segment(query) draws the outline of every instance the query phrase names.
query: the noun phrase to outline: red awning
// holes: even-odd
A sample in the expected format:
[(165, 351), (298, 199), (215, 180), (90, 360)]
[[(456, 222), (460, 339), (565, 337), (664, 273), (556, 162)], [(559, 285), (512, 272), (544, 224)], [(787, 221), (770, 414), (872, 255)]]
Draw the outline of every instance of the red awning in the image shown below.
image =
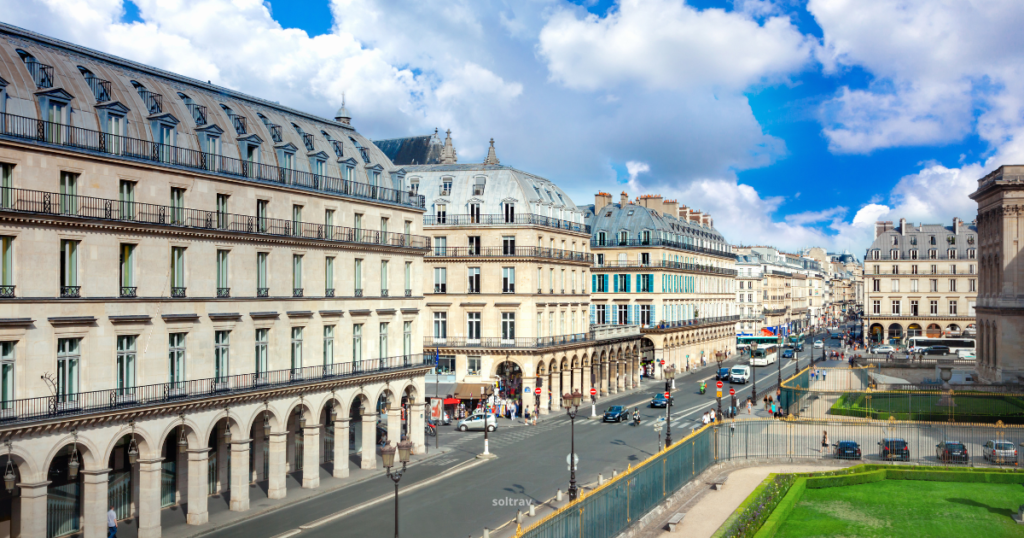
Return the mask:
[(462, 402), (458, 399), (454, 398), (445, 398), (443, 402), (444, 405), (456, 405)]

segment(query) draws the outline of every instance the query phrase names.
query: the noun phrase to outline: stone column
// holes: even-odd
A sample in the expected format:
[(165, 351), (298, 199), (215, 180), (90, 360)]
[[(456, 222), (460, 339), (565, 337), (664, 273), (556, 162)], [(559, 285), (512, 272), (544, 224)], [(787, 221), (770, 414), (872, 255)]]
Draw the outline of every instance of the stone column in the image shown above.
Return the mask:
[(349, 418), (340, 418), (334, 422), (334, 451), (333, 476), (336, 478), (343, 478), (349, 476)]
[(320, 431), (321, 425), (318, 424), (314, 425), (307, 425), (303, 430), (303, 458), (302, 481), (302, 488), (307, 489), (314, 489), (319, 487), (320, 479), (319, 475), (320, 453)]
[[(31, 484), (19, 483), (20, 495), (16, 500), (20, 506), (18, 528), (12, 528), (12, 536), (23, 538), (47, 538), (47, 499), (49, 481)], [(14, 519), (12, 516), (12, 524)]]
[(550, 402), (550, 411), (559, 411), (561, 408), (561, 382), (562, 372), (561, 371), (552, 374), (550, 391), (551, 395)]
[(215, 430), (217, 437), (216, 441), (217, 463), (217, 489), (218, 493), (226, 493), (230, 488), (230, 483), (229, 468), (236, 463), (232, 461), (229, 466), (229, 456), (231, 448), (228, 444), (223, 442), (223, 430), (228, 427), (225, 423), (222, 427)]
[(286, 467), (287, 443), (288, 435), (286, 431), (269, 433), (267, 442), (269, 443), (268, 456), (269, 460), (268, 467), (268, 498), (273, 499), (284, 499), (287, 493), (286, 474)]
[(386, 415), (388, 437), (388, 441), (397, 447), (398, 442), (402, 440), (401, 415), (402, 411), (401, 407), (396, 406), (387, 410)]
[(138, 538), (160, 538), (162, 533), (161, 518), (161, 490), (162, 458), (153, 460), (139, 460), (139, 489), (137, 513), (138, 513)]
[(249, 478), (250, 466), (249, 439), (233, 440), (229, 445), (231, 457), (230, 475), (230, 511), (247, 511), (249, 507)]
[(607, 362), (600, 362), (599, 365), (600, 369), (599, 374), (599, 391), (602, 396), (605, 396), (609, 394), (609, 387), (608, 380), (609, 366)]
[(376, 427), (377, 413), (362, 415), (362, 448), (360, 466), (361, 469), (376, 469)]
[(590, 400), (590, 394), (589, 390), (592, 384), (590, 377), (592, 371), (592, 367), (581, 367), (580, 375), (581, 379), (580, 386), (580, 391), (582, 395), (582, 401), (581, 406), (588, 404)]
[(109, 508), (108, 499), (108, 474), (111, 469), (103, 469), (99, 470), (81, 470), (84, 485), (82, 498), (83, 506), (82, 522), (83, 538), (105, 538), (107, 533), (107, 513)]
[[(539, 401), (540, 403), (539, 408), (537, 411), (541, 414), (549, 414), (550, 412), (548, 397), (548, 394), (550, 390), (550, 381), (553, 376), (549, 375), (545, 377), (547, 377), (547, 381), (543, 387), (541, 387), (541, 393)], [(540, 379), (544, 379), (543, 375)]]
[(208, 476), (209, 448), (188, 449), (188, 488), (187, 525), (200, 525), (208, 522)]
[(409, 440), (413, 443), (412, 453), (417, 455), (425, 453), (425, 420), (424, 416), (426, 403), (413, 403), (410, 407), (408, 419)]

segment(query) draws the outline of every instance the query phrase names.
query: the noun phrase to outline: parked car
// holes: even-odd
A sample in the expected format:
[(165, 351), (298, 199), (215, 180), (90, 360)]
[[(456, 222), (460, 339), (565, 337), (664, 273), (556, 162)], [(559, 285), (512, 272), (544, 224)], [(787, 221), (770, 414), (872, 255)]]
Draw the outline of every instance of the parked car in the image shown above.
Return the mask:
[(813, 346), (814, 349), (822, 349), (824, 348), (824, 344), (822, 340), (815, 340)]
[(884, 460), (895, 459), (905, 461), (909, 461), (909, 446), (905, 440), (898, 438), (886, 438), (879, 442), (879, 457)]
[(862, 457), (862, 453), (858, 444), (854, 441), (840, 441), (832, 446), (835, 446), (833, 454), (834, 458), (839, 459), (853, 459), (860, 460)]
[(729, 367), (723, 367), (718, 369), (716, 373), (716, 380), (725, 381), (729, 381)]
[(945, 441), (936, 445), (936, 456), (938, 460), (947, 463), (968, 463), (969, 457), (966, 447), (962, 442), (956, 441)]
[[(484, 415), (472, 415), (458, 422), (457, 429), (460, 431), (478, 430), (483, 431), (485, 427), (485, 419)], [(486, 427), (487, 431), (495, 431), (497, 427), (497, 418), (495, 414), (491, 414), (486, 417)]]
[(783, 350), (782, 355), (783, 358), (793, 358), (794, 356), (794, 350), (791, 348), (787, 348)]
[(950, 349), (948, 346), (940, 345), (936, 345), (925, 348), (920, 352), (924, 355), (947, 355), (950, 353)]
[(604, 412), (603, 422), (621, 422), (629, 420), (629, 410), (623, 406), (613, 406)]
[(751, 373), (750, 367), (745, 365), (731, 367), (730, 373), (730, 382), (744, 384), (749, 380)]
[[(653, 397), (649, 405), (649, 406), (653, 408), (657, 407), (664, 408), (668, 405), (669, 399), (666, 399), (664, 393), (656, 393)], [(671, 399), (671, 400), (674, 405), (674, 398)]]
[(1016, 463), (1017, 459), (1017, 451), (1011, 441), (989, 440), (983, 446), (983, 458), (994, 463)]
[(879, 354), (894, 353), (896, 352), (896, 348), (890, 345), (880, 345), (872, 348), (872, 353)]

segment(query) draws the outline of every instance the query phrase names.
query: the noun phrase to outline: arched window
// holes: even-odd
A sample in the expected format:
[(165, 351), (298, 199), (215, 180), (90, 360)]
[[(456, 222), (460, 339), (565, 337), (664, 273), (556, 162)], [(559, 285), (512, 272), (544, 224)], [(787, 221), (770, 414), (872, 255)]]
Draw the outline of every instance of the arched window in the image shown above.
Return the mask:
[(144, 85), (132, 79), (132, 84), (138, 92), (142, 100), (149, 115), (158, 114), (162, 112), (162, 95), (148, 90)]
[(110, 82), (97, 77), (88, 69), (82, 66), (78, 66), (79, 71), (81, 72), (87, 83), (92, 91), (97, 103), (102, 103), (111, 100), (110, 95), (111, 95)]
[(41, 63), (32, 55), (21, 49), (15, 50), (25, 64), (27, 69), (30, 73), (38, 89), (47, 89), (53, 87), (53, 70), (52, 66), (46, 65)]
[(207, 117), (206, 107), (195, 103), (190, 97), (183, 93), (178, 92), (178, 95), (186, 105), (197, 126), (206, 125)]

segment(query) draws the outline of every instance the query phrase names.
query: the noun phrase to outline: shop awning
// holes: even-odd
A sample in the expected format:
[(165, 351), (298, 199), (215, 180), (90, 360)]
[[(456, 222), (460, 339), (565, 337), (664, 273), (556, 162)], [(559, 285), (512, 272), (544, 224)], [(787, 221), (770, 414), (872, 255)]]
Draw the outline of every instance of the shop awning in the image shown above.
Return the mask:
[(426, 383), (424, 388), (427, 397), (430, 398), (436, 398), (434, 397), (444, 398), (449, 395), (454, 395), (456, 384), (452, 383)]
[(482, 399), (483, 395), (490, 385), (485, 383), (458, 383), (454, 394), (455, 398), (462, 400), (469, 399)]
[(456, 398), (445, 398), (443, 402), (444, 405), (456, 405), (460, 403), (462, 401)]

